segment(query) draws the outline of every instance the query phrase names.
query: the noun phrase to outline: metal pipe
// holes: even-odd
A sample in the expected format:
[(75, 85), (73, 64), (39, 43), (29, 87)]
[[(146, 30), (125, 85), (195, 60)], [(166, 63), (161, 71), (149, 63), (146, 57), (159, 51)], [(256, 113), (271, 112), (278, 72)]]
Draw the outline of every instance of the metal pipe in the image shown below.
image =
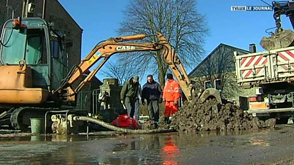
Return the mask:
[(42, 15), (42, 19), (45, 19), (46, 9), (46, 0), (43, 0), (43, 4)]
[(94, 123), (102, 126), (111, 130), (123, 133), (136, 134), (141, 134), (158, 133), (175, 132), (175, 130), (171, 129), (162, 129), (144, 130), (135, 130), (122, 128), (114, 126), (110, 124), (97, 119), (92, 118), (84, 116), (75, 116), (73, 119), (73, 120), (78, 121), (85, 121)]
[(15, 12), (12, 8), (12, 14), (11, 18), (13, 19), (15, 14)]
[(7, 0), (6, 3), (6, 10), (7, 8), (6, 15), (6, 20), (8, 18), (9, 14), (9, 0)]
[(26, 6), (27, 0), (23, 0), (22, 13), (22, 18), (26, 17), (25, 16)]

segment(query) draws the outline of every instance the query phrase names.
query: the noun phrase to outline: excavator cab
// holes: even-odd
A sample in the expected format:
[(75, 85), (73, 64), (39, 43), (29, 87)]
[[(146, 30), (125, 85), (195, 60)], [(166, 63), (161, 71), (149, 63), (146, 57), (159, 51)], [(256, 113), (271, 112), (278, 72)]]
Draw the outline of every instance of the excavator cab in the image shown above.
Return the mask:
[(56, 89), (67, 72), (66, 63), (66, 58), (65, 48), (62, 42), (64, 36), (60, 33), (52, 28), (46, 21), (40, 18), (31, 18), (17, 19), (13, 19), (9, 20), (4, 24), (1, 35), (0, 56), (0, 93), (6, 93), (5, 98), (2, 94), (0, 97), (0, 104), (6, 103), (19, 104), (42, 104), (47, 101), (51, 90)]
[(17, 19), (12, 19), (5, 22), (2, 29), (0, 41), (0, 110), (0, 121), (1, 123), (9, 121), (14, 128), (24, 130), (30, 123), (30, 117), (44, 117), (44, 113), (49, 109), (53, 107), (60, 107), (62, 104), (62, 100), (52, 94), (52, 90), (57, 89), (67, 73), (67, 59), (66, 48), (64, 40), (65, 38), (63, 34), (53, 28), (52, 24), (47, 23), (45, 20), (37, 17), (27, 17), (29, 18)]

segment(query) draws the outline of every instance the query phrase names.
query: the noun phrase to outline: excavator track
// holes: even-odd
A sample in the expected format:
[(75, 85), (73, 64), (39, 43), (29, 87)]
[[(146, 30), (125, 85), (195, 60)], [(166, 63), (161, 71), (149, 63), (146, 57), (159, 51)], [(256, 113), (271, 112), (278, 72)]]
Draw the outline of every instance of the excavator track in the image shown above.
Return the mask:
[(25, 127), (26, 129), (25, 125), (22, 124), (22, 118), (21, 120), (20, 115), (22, 115), (22, 110), (26, 109), (24, 108), (26, 107), (20, 107), (22, 108), (18, 108), (14, 110), (11, 114), (10, 118), (11, 126), (16, 129), (24, 131), (26, 131)]
[(48, 108), (30, 107), (22, 107), (18, 108), (15, 108), (15, 109), (11, 114), (10, 118), (11, 126), (15, 129), (25, 132), (29, 131), (30, 122), (30, 118), (44, 118), (46, 112), (52, 110), (57, 110), (59, 109)]
[(12, 108), (8, 110), (2, 110), (0, 114), (0, 126), (5, 125), (10, 125), (10, 118), (12, 111), (13, 113), (14, 108)]

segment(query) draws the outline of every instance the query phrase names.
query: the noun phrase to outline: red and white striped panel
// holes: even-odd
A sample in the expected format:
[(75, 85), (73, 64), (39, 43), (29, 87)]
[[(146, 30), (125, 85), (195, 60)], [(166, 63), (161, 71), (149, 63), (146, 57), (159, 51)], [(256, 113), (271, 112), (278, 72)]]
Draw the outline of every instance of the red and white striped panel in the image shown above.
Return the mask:
[[(279, 62), (283, 62), (290, 61), (294, 62), (294, 50), (290, 50), (292, 51), (287, 51), (279, 52), (278, 54), (277, 61)], [(284, 64), (286, 65), (280, 65), (279, 69), (278, 67), (279, 70), (282, 69), (285, 71), (288, 71), (289, 70), (288, 65), (289, 64)], [(294, 63), (291, 64), (292, 70), (294, 67)]]
[[(267, 58), (262, 55), (257, 56), (247, 57), (242, 58), (240, 65), (240, 67), (241, 69), (247, 67), (251, 67), (251, 69), (244, 70), (243, 69), (241, 73), (243, 78), (245, 78), (252, 77), (254, 72), (253, 71), (253, 66), (260, 65), (266, 65), (268, 60), (267, 59)], [(257, 68), (256, 71), (255, 76), (264, 75), (265, 73), (263, 72), (265, 72), (264, 68)]]

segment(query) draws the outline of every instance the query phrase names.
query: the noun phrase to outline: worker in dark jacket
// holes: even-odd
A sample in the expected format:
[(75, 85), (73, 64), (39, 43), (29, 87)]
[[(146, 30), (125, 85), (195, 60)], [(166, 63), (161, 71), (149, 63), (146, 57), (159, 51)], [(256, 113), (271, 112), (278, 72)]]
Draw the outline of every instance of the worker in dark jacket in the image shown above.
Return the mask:
[(145, 99), (147, 100), (147, 104), (150, 117), (156, 124), (158, 124), (159, 116), (159, 103), (163, 102), (162, 101), (161, 94), (162, 94), (162, 90), (160, 84), (155, 81), (154, 80), (152, 75), (148, 75), (147, 78), (147, 83), (145, 84), (144, 85), (142, 89), (142, 103), (144, 106), (145, 100)]
[(139, 83), (139, 77), (137, 76), (135, 76), (130, 79), (130, 80), (125, 82), (121, 91), (120, 95), (121, 99), (121, 103), (124, 105), (127, 110), (128, 116), (133, 118), (138, 121), (139, 119), (139, 99), (141, 99), (141, 87)]

